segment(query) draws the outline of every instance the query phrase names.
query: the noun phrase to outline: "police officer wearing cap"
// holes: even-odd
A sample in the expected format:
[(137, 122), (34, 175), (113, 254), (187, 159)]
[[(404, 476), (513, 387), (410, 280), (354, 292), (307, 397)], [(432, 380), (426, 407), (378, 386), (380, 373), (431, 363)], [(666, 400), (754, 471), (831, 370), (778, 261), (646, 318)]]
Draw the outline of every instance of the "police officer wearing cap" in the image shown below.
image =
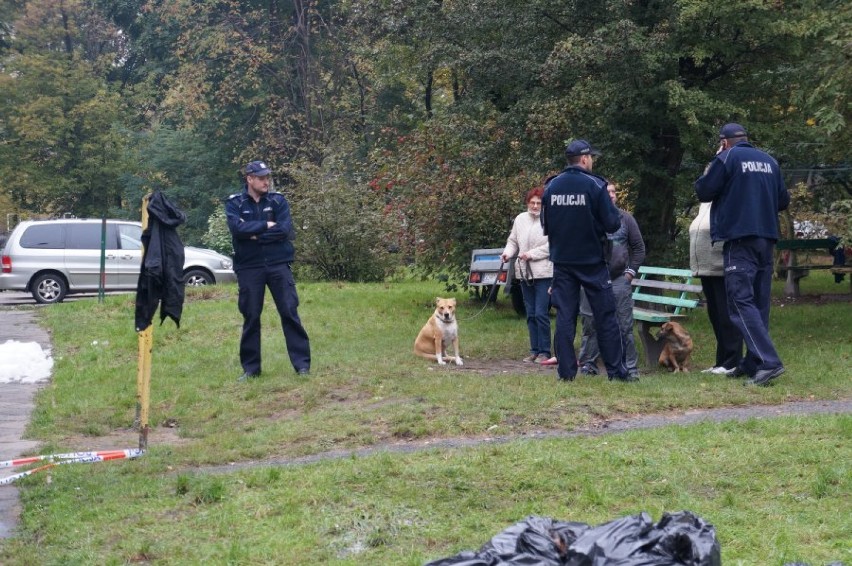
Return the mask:
[(621, 218), (607, 191), (607, 180), (591, 173), (594, 160), (601, 153), (584, 140), (575, 140), (566, 147), (568, 166), (558, 175), (547, 181), (542, 202), (541, 219), (544, 231), (549, 240), (550, 258), (554, 265), (552, 295), (557, 311), (556, 332), (557, 340), (558, 376), (560, 380), (573, 381), (578, 369), (573, 345), (579, 308), (581, 287), (586, 292), (593, 314), (600, 351), (610, 380), (637, 381), (637, 377), (629, 376), (624, 361), (624, 347), (616, 316), (616, 303), (606, 262), (607, 233), (617, 232), (621, 225)]
[(244, 320), (240, 344), (240, 360), (244, 372), (237, 380), (242, 381), (258, 377), (261, 372), (261, 316), (266, 288), (270, 290), (280, 317), (290, 361), (298, 374), (309, 374), (311, 360), (309, 339), (297, 312), (299, 302), (291, 267), (294, 256), (294, 231), (289, 204), (283, 195), (270, 190), (271, 170), (263, 161), (252, 161), (245, 166), (245, 181), (242, 192), (231, 195), (225, 201), (225, 211), (234, 249), (234, 265), (239, 287), (238, 306)]
[(712, 202), (710, 221), (711, 238), (714, 244), (723, 243), (724, 276), (730, 319), (742, 332), (747, 348), (746, 356), (736, 375), (750, 375), (745, 384), (765, 386), (784, 373), (785, 369), (769, 335), (770, 294), (775, 242), (779, 239), (778, 212), (786, 209), (791, 201), (777, 161), (748, 142), (748, 136), (744, 126), (730, 122), (720, 129), (720, 146), (715, 157), (695, 184), (695, 190), (700, 202)]

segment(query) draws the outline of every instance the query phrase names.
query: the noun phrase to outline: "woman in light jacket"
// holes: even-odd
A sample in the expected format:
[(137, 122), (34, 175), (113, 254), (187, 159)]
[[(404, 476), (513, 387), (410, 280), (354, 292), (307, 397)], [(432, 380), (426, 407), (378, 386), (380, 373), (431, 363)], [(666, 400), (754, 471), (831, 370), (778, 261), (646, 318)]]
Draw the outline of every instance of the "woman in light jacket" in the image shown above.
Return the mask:
[(733, 376), (742, 363), (743, 338), (737, 326), (732, 323), (728, 313), (727, 296), (725, 286), (722, 241), (713, 245), (710, 232), (710, 217), (711, 203), (700, 203), (699, 212), (689, 227), (690, 247), (690, 267), (694, 276), (699, 276), (706, 301), (707, 311), (717, 342), (715, 366), (702, 371), (706, 373), (722, 374)]
[(552, 283), (553, 265), (549, 259), (549, 249), (548, 238), (544, 235), (540, 219), (543, 188), (539, 187), (531, 190), (526, 194), (525, 201), (528, 210), (515, 218), (511, 232), (500, 260), (507, 263), (512, 257), (517, 257), (515, 264), (515, 275), (520, 283), (526, 311), (530, 342), (530, 353), (522, 361), (541, 363), (551, 359), (551, 329), (549, 313), (550, 297), (548, 290)]

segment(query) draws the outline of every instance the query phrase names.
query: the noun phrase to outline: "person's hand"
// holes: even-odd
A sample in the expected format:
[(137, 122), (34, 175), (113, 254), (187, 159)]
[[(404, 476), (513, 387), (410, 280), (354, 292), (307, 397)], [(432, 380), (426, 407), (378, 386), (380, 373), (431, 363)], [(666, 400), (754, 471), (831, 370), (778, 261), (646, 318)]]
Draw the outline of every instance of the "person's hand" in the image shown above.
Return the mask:
[(720, 144), (719, 148), (717, 149), (716, 154), (717, 155), (723, 151), (724, 151), (725, 147), (725, 143), (723, 140)]
[(274, 227), (276, 223), (271, 221), (268, 221), (267, 224), (267, 228), (270, 229)]
[(501, 262), (506, 263), (508, 260), (509, 259), (507, 254), (504, 253), (500, 255)]
[(526, 252), (519, 254), (519, 259), (526, 261), (528, 261), (530, 258), (529, 254)]

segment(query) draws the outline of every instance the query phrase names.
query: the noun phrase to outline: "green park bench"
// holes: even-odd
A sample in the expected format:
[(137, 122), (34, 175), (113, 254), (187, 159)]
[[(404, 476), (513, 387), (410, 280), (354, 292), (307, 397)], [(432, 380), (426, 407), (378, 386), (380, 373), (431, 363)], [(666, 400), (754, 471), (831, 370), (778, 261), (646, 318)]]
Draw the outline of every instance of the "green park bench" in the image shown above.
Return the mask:
[[(833, 252), (837, 244), (837, 240), (826, 238), (819, 239), (793, 239), (779, 240), (775, 247), (778, 256), (779, 274), (786, 277), (785, 290), (785, 295), (789, 297), (800, 297), (800, 280), (808, 275), (810, 270), (827, 269), (836, 274), (852, 274), (852, 266), (846, 265), (833, 265)], [(850, 290), (852, 290), (852, 277), (850, 277)]]
[(702, 291), (701, 285), (692, 284), (693, 276), (691, 270), (648, 266), (640, 266), (637, 276), (632, 282), (634, 289), (632, 296), (634, 303), (633, 316), (638, 328), (640, 338), (644, 352), (646, 368), (655, 369), (664, 344), (651, 333), (652, 328), (662, 326), (665, 322), (685, 320), (699, 304), (698, 294)]

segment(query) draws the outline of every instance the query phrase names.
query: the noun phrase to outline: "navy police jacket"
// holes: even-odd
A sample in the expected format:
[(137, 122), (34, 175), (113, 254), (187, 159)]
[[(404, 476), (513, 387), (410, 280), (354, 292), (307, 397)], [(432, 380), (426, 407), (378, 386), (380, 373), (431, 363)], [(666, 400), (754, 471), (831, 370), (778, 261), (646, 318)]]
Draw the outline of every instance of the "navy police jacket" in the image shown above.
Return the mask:
[[(248, 193), (245, 184), (242, 192), (231, 195), (226, 199), (225, 208), (227, 223), (231, 234), (234, 251), (234, 270), (284, 263), (291, 263), (294, 259), (295, 253), (293, 243), (294, 233), (289, 204), (282, 194), (270, 191), (255, 202)], [(267, 227), (268, 220), (277, 223), (271, 228)]]
[(695, 190), (700, 202), (712, 202), (710, 225), (712, 241), (728, 241), (751, 236), (779, 240), (777, 213), (786, 209), (790, 202), (790, 196), (784, 183), (780, 168), (776, 160), (766, 153), (755, 148), (748, 142), (743, 141), (728, 149), (719, 153), (708, 166), (704, 174), (695, 183)]
[(576, 166), (569, 166), (561, 173), (547, 182), (542, 200), (541, 220), (544, 232), (549, 237), (550, 259), (554, 264), (590, 265), (604, 262), (606, 257), (607, 232), (614, 233), (621, 227), (621, 219), (606, 190), (607, 180)]

